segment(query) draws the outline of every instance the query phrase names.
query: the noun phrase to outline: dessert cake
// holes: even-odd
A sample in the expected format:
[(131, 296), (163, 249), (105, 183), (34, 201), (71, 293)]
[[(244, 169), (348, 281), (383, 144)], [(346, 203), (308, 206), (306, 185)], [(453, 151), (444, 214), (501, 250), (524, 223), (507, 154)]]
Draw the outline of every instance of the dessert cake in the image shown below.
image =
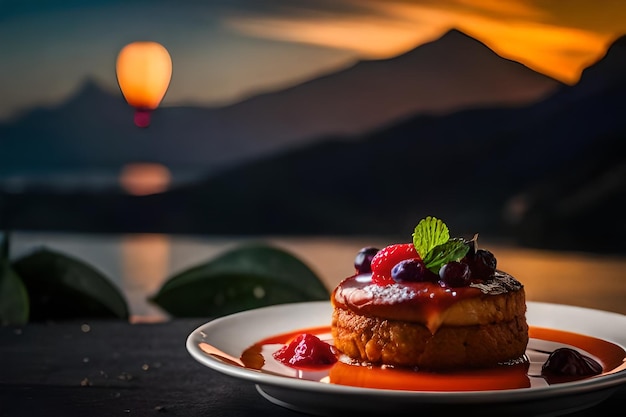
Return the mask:
[(332, 291), (331, 300), (333, 308), (331, 330), (335, 347), (351, 362), (416, 368), (427, 370), (439, 370), (496, 366), (503, 363), (518, 363), (523, 360), (528, 341), (525, 294), (523, 285), (511, 275), (498, 269), (496, 258), (490, 251), (478, 248), (476, 235), (470, 240), (450, 238), (447, 226), (438, 218), (428, 217), (419, 222), (413, 233), (413, 243), (403, 243), (390, 245), (380, 250), (370, 247), (362, 249), (355, 258), (355, 274), (345, 279)]

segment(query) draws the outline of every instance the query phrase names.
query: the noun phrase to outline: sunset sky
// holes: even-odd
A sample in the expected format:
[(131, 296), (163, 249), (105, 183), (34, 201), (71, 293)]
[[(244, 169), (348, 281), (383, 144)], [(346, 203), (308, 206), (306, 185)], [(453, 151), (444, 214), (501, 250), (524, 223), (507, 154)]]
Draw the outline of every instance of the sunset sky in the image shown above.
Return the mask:
[(137, 40), (151, 40), (163, 44), (170, 52), (174, 69), (171, 83), (162, 105), (225, 105), (257, 93), (285, 87), (352, 64), (355, 60), (389, 58), (437, 38), (454, 27), (481, 41), (505, 58), (517, 60), (534, 69), (570, 84), (575, 83), (584, 68), (603, 56), (608, 45), (626, 31), (626, 2), (619, 0), (575, 0), (563, 1), (529, 0), (268, 0), (154, 1), (90, 0), (78, 1), (6, 0), (0, 3), (0, 121), (9, 120), (29, 108), (40, 105), (53, 105), (67, 98), (89, 77), (113, 92), (119, 92), (115, 76), (115, 59), (122, 46)]

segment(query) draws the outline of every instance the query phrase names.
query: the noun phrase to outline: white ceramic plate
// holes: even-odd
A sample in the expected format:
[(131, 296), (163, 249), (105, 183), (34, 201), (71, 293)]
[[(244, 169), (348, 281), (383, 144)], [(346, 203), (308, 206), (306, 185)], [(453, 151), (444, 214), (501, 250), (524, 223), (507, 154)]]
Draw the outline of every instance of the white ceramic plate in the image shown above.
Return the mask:
[[(242, 312), (213, 320), (194, 330), (187, 338), (186, 347), (193, 358), (215, 371), (255, 384), (259, 393), (272, 403), (297, 411), (321, 416), (342, 415), (416, 415), (428, 415), (433, 412), (458, 412), (465, 416), (474, 414), (482, 416), (553, 416), (566, 414), (590, 407), (604, 400), (626, 382), (626, 365), (616, 372), (573, 382), (518, 389), (485, 391), (441, 392), (411, 391), (364, 388), (331, 384), (262, 372), (243, 367), (236, 363), (244, 350), (254, 344), (269, 337), (302, 329), (329, 325), (332, 310), (329, 301), (279, 305)], [(626, 348), (626, 315), (578, 307), (545, 303), (528, 302), (527, 320), (530, 325), (578, 333), (606, 340)], [(219, 350), (223, 356), (232, 358), (232, 362), (207, 353), (201, 347), (207, 344)]]

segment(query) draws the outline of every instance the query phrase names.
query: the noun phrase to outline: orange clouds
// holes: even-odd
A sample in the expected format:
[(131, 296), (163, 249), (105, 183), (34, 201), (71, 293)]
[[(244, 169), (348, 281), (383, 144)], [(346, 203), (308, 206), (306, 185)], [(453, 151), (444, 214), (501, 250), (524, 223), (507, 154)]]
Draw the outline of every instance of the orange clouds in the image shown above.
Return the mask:
[[(503, 2), (496, 0), (450, 0), (430, 1), (426, 0), (402, 1), (362, 0), (359, 5), (367, 5), (368, 13), (343, 14), (321, 13), (264, 17), (260, 16), (231, 19), (229, 24), (239, 31), (261, 37), (300, 42), (353, 51), (366, 58), (384, 58), (396, 55), (440, 36), (452, 28), (456, 28), (481, 41), (505, 58), (516, 60), (535, 70), (570, 84), (577, 82), (583, 69), (603, 56), (608, 45), (626, 30), (626, 2), (614, 1), (590, 2), (583, 0), (560, 2), (541, 0), (520, 0)], [(348, 0), (345, 4), (355, 4)]]
[(613, 39), (608, 36), (585, 30), (552, 26), (534, 23), (503, 24), (496, 22), (484, 22), (480, 24), (471, 24), (474, 22), (465, 22), (459, 26), (462, 31), (480, 40), (501, 56), (518, 61), (535, 70), (572, 85), (577, 82), (583, 69), (599, 59), (605, 54), (607, 46)]

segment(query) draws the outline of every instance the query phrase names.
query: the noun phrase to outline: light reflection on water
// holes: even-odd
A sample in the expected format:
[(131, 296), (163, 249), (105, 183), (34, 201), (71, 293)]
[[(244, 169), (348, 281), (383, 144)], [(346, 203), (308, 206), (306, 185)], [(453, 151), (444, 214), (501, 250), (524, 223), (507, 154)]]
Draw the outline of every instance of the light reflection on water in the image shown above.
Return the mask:
[[(11, 258), (16, 257), (39, 246), (44, 246), (82, 260), (97, 268), (110, 278), (125, 294), (135, 321), (161, 320), (167, 318), (166, 314), (146, 300), (157, 291), (171, 275), (211, 259), (221, 253), (244, 243), (262, 241), (288, 250), (307, 264), (319, 275), (329, 289), (353, 272), (352, 262), (357, 251), (364, 246), (382, 247), (393, 242), (379, 238), (362, 237), (338, 238), (333, 237), (265, 238), (247, 238), (174, 236), (158, 234), (109, 235), (43, 233), (17, 232), (11, 235)], [(528, 300), (567, 304), (600, 309), (626, 314), (626, 257), (604, 256), (582, 253), (545, 251), (518, 248), (481, 242), (481, 246), (494, 252), (498, 260), (498, 267), (512, 274), (525, 284)]]

